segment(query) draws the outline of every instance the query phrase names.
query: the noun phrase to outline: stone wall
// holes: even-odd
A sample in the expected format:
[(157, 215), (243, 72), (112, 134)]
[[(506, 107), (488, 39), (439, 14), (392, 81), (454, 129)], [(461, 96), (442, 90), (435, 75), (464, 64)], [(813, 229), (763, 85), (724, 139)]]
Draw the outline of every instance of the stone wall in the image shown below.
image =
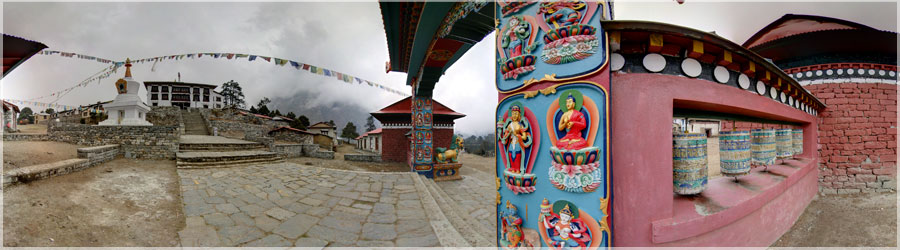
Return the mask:
[(48, 134), (26, 133), (3, 133), (3, 141), (46, 141), (50, 140)]
[(823, 193), (832, 193), (885, 192), (896, 189), (897, 133), (897, 86), (893, 84), (879, 83), (833, 83), (808, 85), (804, 87), (829, 106), (819, 116), (820, 171), (819, 182)]
[(303, 145), (301, 144), (278, 144), (273, 146), (273, 152), (277, 152), (280, 157), (297, 157), (304, 156)]
[(323, 150), (318, 150), (309, 155), (310, 157), (326, 159), (334, 159), (334, 153), (333, 151)]
[(349, 161), (370, 162), (381, 162), (381, 157), (380, 155), (358, 154), (345, 154), (344, 156), (344, 160)]
[(164, 107), (158, 106), (156, 107), (151, 107), (151, 111), (146, 114), (146, 120), (156, 126), (182, 126), (183, 122), (183, 119), (181, 115), (181, 109), (178, 107)]
[(281, 129), (281, 130), (270, 132), (269, 136), (274, 138), (276, 140), (291, 142), (302, 144), (313, 144), (313, 135), (286, 129)]
[(178, 126), (102, 126), (52, 122), (48, 128), (50, 140), (90, 146), (113, 144), (119, 144), (125, 157), (132, 158), (173, 159), (178, 149), (178, 141), (181, 134)]
[(238, 121), (224, 120), (216, 120), (214, 119), (209, 121), (210, 126), (215, 129), (220, 136), (229, 137), (239, 139), (244, 139), (248, 134), (261, 135), (259, 134), (265, 135), (270, 129), (268, 126), (264, 125), (251, 124)]

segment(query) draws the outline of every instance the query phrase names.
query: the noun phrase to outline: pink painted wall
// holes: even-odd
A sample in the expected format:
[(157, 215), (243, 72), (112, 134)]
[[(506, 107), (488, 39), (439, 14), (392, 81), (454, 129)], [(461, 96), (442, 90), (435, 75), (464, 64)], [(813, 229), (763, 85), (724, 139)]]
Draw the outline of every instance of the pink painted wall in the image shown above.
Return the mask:
[[(613, 72), (611, 83), (612, 164), (613, 204), (613, 244), (620, 247), (637, 246), (769, 246), (791, 227), (816, 193), (817, 130), (814, 116), (749, 91), (708, 81), (679, 76), (635, 73), (621, 74)], [(808, 160), (795, 164), (799, 170), (783, 169), (789, 176), (777, 182), (759, 184), (767, 188), (760, 195), (735, 195), (739, 200), (725, 200), (730, 206), (713, 214), (704, 216), (691, 209), (677, 209), (676, 204), (685, 200), (673, 194), (672, 175), (672, 125), (673, 109), (677, 104), (679, 108), (689, 108), (801, 123), (804, 131), (804, 153), (800, 156)], [(711, 181), (710, 188), (724, 188)], [(724, 190), (714, 190), (710, 195)], [(732, 236), (750, 233), (739, 237)]]

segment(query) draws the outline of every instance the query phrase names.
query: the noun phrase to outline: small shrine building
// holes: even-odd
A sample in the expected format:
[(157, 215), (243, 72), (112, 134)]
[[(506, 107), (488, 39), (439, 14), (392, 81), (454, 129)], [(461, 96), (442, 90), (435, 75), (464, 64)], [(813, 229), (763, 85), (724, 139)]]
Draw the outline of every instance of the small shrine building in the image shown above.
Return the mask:
[[(408, 97), (370, 114), (380, 121), (383, 126), (381, 130), (381, 155), (383, 161), (394, 162), (407, 162), (412, 154), (410, 150), (410, 140), (406, 135), (412, 129), (410, 118), (412, 114), (410, 108), (412, 104), (412, 97)], [(433, 125), (434, 147), (449, 147), (454, 132), (453, 128), (455, 119), (464, 117), (465, 115), (457, 112), (434, 100), (433, 105)]]

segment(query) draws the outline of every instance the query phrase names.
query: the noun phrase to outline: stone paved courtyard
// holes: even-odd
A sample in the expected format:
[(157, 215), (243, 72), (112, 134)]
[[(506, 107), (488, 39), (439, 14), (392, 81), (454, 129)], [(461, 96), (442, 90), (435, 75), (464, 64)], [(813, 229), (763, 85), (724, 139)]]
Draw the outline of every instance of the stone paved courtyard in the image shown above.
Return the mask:
[(414, 173), (375, 173), (325, 169), (291, 163), (268, 164), (215, 169), (203, 169), (179, 170), (186, 226), (179, 234), (182, 247), (203, 246), (265, 246), (269, 247), (288, 246), (322, 247), (327, 246), (392, 246), (415, 247), (438, 246), (439, 241), (427, 218), (413, 181)]
[(464, 154), (460, 156), (460, 162), (464, 164), (459, 173), (465, 178), (457, 181), (450, 181), (436, 182), (439, 187), (449, 196), (460, 205), (459, 207), (465, 210), (464, 213), (474, 218), (490, 231), (494, 235), (490, 235), (486, 238), (492, 239), (496, 239), (496, 194), (497, 190), (494, 173), (484, 171), (482, 170), (489, 168), (486, 163), (490, 163), (493, 158), (482, 157), (468, 154)]

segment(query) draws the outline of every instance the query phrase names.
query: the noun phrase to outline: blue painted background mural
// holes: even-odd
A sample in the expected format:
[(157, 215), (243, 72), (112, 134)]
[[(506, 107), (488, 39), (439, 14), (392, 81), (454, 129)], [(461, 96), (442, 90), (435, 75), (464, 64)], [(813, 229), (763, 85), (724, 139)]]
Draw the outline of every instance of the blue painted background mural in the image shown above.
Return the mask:
[(497, 58), (498, 68), (496, 82), (500, 97), (496, 112), (496, 156), (498, 189), (498, 244), (505, 248), (525, 247), (547, 247), (553, 249), (605, 248), (611, 246), (611, 198), (609, 139), (609, 72), (607, 68), (608, 48), (606, 36), (599, 21), (611, 15), (607, 2), (566, 1), (548, 2), (529, 1), (508, 3), (501, 1), (497, 9)]

